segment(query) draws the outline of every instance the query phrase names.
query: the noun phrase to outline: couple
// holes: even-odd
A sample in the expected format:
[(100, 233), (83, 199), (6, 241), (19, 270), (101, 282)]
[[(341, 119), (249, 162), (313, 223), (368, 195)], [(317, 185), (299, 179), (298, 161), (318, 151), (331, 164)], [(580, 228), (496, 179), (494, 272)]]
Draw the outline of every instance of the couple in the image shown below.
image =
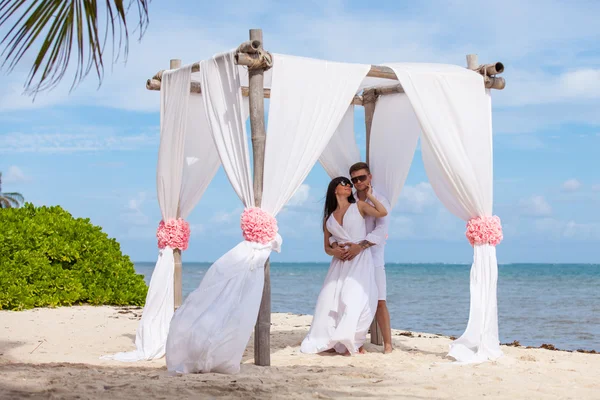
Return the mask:
[[(353, 165), (349, 171), (352, 182), (344, 177), (337, 177), (330, 182), (327, 192), (324, 209), (323, 222), (325, 252), (333, 257), (325, 281), (318, 298), (311, 327), (301, 346), (301, 352), (306, 353), (335, 352), (344, 355), (362, 353), (366, 335), (377, 310), (378, 322), (383, 334), (384, 342), (384, 353), (392, 352), (390, 319), (386, 304), (386, 281), (384, 265), (384, 247), (387, 236), (387, 215), (390, 208), (389, 203), (385, 198), (373, 190), (371, 183), (371, 175), (368, 165), (362, 161)], [(352, 192), (353, 182), (357, 193)]]

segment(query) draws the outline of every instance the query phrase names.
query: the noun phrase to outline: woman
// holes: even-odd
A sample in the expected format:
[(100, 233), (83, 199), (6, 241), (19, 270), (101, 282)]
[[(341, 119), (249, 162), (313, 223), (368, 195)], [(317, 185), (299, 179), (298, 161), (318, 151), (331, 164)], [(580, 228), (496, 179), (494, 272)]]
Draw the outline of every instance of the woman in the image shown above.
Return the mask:
[[(318, 298), (313, 320), (308, 334), (301, 344), (302, 353), (317, 353), (327, 351), (334, 351), (341, 354), (353, 354), (362, 350), (362, 346), (365, 341), (367, 332), (376, 312), (378, 295), (374, 274), (374, 266), (371, 254), (368, 247), (351, 260), (343, 261), (345, 243), (358, 243), (367, 236), (364, 216), (383, 217), (387, 215), (387, 211), (379, 201), (372, 195), (372, 188), (368, 188), (367, 197), (374, 206), (362, 201), (357, 202), (352, 193), (352, 185), (349, 179), (339, 176), (330, 182), (327, 192), (323, 216), (324, 244), (326, 253), (334, 257)], [(331, 235), (340, 243), (339, 247), (333, 248), (329, 245)]]

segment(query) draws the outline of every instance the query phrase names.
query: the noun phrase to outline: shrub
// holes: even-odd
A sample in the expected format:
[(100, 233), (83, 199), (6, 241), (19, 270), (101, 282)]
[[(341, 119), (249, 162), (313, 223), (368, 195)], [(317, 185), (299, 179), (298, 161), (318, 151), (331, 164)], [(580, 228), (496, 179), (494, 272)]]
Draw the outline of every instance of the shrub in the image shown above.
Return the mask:
[(143, 276), (135, 273), (134, 267), (128, 256), (123, 254), (117, 241), (108, 237), (101, 228), (90, 223), (90, 219), (74, 218), (60, 206), (46, 207), (35, 207), (27, 202), (23, 208), (0, 209), (0, 309), (18, 310), (46, 306), (52, 307), (84, 303), (95, 305), (109, 304), (114, 305), (143, 305), (147, 291)]

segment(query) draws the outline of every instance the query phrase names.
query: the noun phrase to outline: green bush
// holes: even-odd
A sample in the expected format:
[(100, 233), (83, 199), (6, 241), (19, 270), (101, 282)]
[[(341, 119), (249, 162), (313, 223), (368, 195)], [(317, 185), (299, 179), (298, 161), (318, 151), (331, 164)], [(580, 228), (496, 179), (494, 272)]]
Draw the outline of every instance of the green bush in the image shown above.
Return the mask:
[(96, 305), (106, 304), (117, 305), (143, 305), (148, 291), (142, 276), (135, 273), (134, 267), (128, 256), (122, 254), (118, 241), (108, 237), (100, 227), (92, 225), (89, 219), (74, 218), (59, 206), (47, 207), (35, 207), (27, 202), (23, 208), (0, 209), (0, 309), (17, 310), (48, 306), (52, 307), (84, 303)]

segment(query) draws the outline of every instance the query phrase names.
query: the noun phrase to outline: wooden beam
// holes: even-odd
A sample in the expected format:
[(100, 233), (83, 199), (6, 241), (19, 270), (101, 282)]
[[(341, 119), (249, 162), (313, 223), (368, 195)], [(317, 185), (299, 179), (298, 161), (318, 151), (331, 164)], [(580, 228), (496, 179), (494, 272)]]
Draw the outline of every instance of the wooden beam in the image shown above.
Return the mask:
[(476, 54), (470, 54), (466, 56), (467, 62), (467, 68), (473, 70), (477, 70), (479, 66), (478, 57), (478, 55)]
[(484, 73), (486, 75), (496, 75), (501, 73), (504, 72), (504, 67), (502, 63), (501, 62), (497, 62), (493, 64), (485, 64), (479, 67), (480, 71), (480, 73)]
[[(368, 165), (370, 161), (370, 144), (372, 123), (378, 95), (377, 90), (385, 90), (386, 94), (398, 93), (398, 86), (391, 88), (371, 88), (363, 91), (363, 103), (365, 114), (366, 140), (366, 161)], [(383, 345), (383, 339), (382, 332), (377, 322), (377, 314), (376, 314), (371, 324), (370, 331), (371, 343), (378, 345)]]
[(262, 45), (261, 41), (257, 40), (251, 40), (253, 41), (248, 41), (243, 43), (238, 47), (237, 52), (247, 53), (252, 54), (257, 52), (258, 50)]
[[(174, 309), (177, 310), (181, 306), (182, 302), (182, 255), (180, 249), (173, 249), (174, 263)], [(170, 69), (176, 69), (181, 67), (181, 59), (170, 59)], [(179, 199), (177, 209), (176, 218), (180, 218)], [(177, 190), (181, 190), (178, 187)]]
[(505, 88), (506, 84), (504, 78), (498, 77), (494, 75), (504, 72), (504, 66), (501, 62), (497, 62), (493, 64), (489, 64), (479, 65), (478, 58), (476, 54), (471, 54), (466, 56), (467, 60), (467, 68), (475, 71), (483, 75), (485, 87), (489, 89), (494, 89), (501, 90)]
[[(266, 139), (264, 105), (264, 68), (249, 69), (249, 94), (251, 137), (252, 141), (254, 170), (253, 184), (255, 203), (257, 207), (261, 206), (263, 186), (265, 145)], [(254, 341), (254, 357), (256, 365), (265, 366), (270, 366), (270, 341), (271, 307), (270, 263), (267, 259), (264, 268), (264, 286), (260, 308), (255, 328)], [(262, 29), (250, 29), (250, 41), (258, 41), (262, 44)]]
[(366, 139), (366, 161), (369, 165), (370, 157), (370, 140), (371, 128), (377, 97), (375, 89), (367, 89), (363, 91), (363, 105), (365, 113)]
[[(154, 79), (148, 79), (145, 87), (149, 90), (159, 91), (161, 88), (161, 81)], [(201, 92), (201, 86), (199, 82), (192, 81), (190, 87), (190, 92), (200, 94)], [(356, 95), (352, 100), (351, 104), (356, 105), (362, 105), (362, 96)], [(241, 89), (243, 97), (249, 97), (249, 87), (243, 86), (242, 85)], [(271, 89), (265, 88), (263, 91), (263, 98), (271, 98)]]
[[(480, 66), (478, 63), (478, 56), (475, 54), (467, 55), (467, 60), (468, 68), (480, 73), (484, 76), (484, 83), (486, 88), (502, 90), (505, 86), (505, 80), (502, 78), (491, 76), (504, 72), (504, 66), (500, 61), (493, 64), (487, 64)], [(370, 70), (366, 76), (394, 80), (398, 80), (394, 71), (390, 67), (372, 65)], [(252, 65), (254, 58), (251, 52), (238, 52), (236, 55), (236, 62), (240, 65)], [(148, 90), (160, 90), (160, 84), (158, 89), (154, 88), (155, 84), (152, 80), (156, 80), (161, 81), (163, 70), (156, 73), (151, 80), (146, 81)], [(192, 73), (200, 71), (200, 62), (192, 64)], [(255, 46), (250, 42), (246, 42), (241, 46)]]

